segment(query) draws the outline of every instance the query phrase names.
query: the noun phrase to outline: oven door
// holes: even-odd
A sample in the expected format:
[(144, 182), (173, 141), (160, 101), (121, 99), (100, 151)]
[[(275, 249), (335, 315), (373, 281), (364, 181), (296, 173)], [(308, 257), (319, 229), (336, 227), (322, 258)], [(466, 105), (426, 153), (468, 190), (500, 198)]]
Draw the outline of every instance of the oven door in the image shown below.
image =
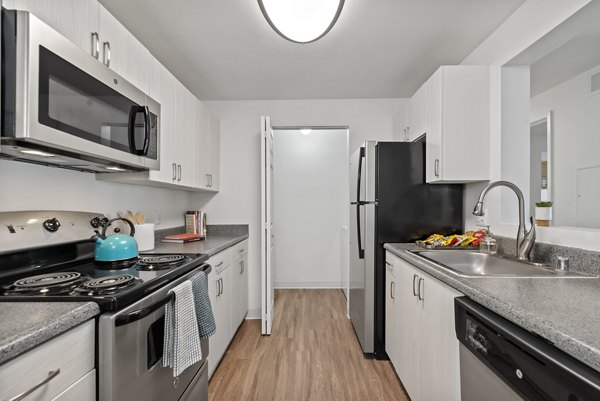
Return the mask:
[[(202, 360), (186, 369), (179, 377), (173, 378), (173, 369), (162, 367), (163, 346), (165, 317), (164, 306), (169, 298), (168, 291), (198, 273), (204, 267), (199, 267), (132, 305), (120, 311), (102, 314), (99, 319), (98, 345), (98, 368), (99, 376), (98, 385), (99, 401), (143, 400), (150, 401), (174, 401), (179, 400), (190, 391), (195, 394), (204, 387), (202, 383), (207, 379), (200, 374), (202, 367), (206, 368), (206, 361), (209, 353), (208, 340), (202, 341)], [(144, 310), (140, 319), (136, 317), (129, 322), (123, 322), (125, 316), (136, 316), (132, 312)]]
[(141, 170), (159, 168), (159, 125), (160, 105), (120, 76), (30, 13), (16, 11), (16, 43), (15, 139), (45, 146), (50, 150), (64, 150), (67, 156), (79, 154), (102, 159)]

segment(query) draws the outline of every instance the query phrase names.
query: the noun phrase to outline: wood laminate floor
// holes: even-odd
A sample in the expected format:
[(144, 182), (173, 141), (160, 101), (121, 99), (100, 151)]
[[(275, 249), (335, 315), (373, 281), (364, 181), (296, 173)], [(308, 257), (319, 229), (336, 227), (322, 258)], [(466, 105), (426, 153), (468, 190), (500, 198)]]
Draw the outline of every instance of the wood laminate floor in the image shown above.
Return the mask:
[(279, 400), (284, 401), (322, 400), (363, 401), (409, 401), (390, 362), (364, 358), (350, 322), (347, 318), (345, 299), (341, 290), (321, 289), (301, 290), (277, 290), (272, 336), (260, 336), (260, 320), (247, 320), (241, 326), (209, 383), (209, 401)]

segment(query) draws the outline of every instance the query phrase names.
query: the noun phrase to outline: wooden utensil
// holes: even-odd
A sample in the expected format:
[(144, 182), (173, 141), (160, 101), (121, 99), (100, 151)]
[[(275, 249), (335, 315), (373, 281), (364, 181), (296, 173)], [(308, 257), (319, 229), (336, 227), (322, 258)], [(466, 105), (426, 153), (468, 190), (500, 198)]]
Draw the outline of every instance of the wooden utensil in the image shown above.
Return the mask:
[(145, 220), (144, 216), (142, 212), (138, 212), (137, 214), (136, 212), (135, 218), (138, 225), (139, 225), (143, 224)]
[(117, 216), (120, 218), (124, 219), (125, 217), (123, 213), (119, 211), (117, 211)]
[(128, 215), (128, 218), (131, 222), (135, 224), (135, 221), (136, 223), (135, 217), (132, 211), (130, 210), (127, 211)]

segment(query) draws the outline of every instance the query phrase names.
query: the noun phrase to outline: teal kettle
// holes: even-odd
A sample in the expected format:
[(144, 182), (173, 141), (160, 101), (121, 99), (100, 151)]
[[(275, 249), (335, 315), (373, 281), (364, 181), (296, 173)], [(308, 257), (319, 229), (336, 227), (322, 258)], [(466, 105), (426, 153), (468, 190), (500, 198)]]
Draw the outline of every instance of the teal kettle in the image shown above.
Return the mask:
[[(95, 261), (100, 263), (115, 264), (123, 262), (133, 261), (138, 258), (138, 246), (137, 242), (133, 237), (135, 233), (135, 229), (133, 224), (130, 220), (123, 218), (115, 218), (106, 222), (103, 226), (102, 232), (97, 234), (95, 244)], [(122, 220), (128, 224), (130, 228), (129, 235), (121, 233), (119, 228), (115, 228), (113, 235), (106, 236), (107, 229), (114, 221)]]

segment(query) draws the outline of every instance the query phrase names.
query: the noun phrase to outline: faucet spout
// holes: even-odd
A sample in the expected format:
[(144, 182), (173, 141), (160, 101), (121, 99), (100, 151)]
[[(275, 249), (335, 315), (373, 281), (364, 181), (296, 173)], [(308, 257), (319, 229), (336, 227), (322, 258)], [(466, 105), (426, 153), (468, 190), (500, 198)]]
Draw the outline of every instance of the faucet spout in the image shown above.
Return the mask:
[(531, 218), (531, 228), (526, 236), (525, 223), (525, 213), (524, 198), (521, 190), (514, 184), (508, 181), (497, 181), (491, 183), (484, 188), (480, 194), (476, 205), (472, 213), (477, 216), (482, 216), (485, 214), (484, 209), (484, 200), (488, 192), (492, 189), (498, 186), (504, 186), (510, 188), (516, 195), (518, 199), (519, 217), (519, 223), (517, 235), (517, 259), (529, 260), (531, 251), (535, 242), (535, 227), (533, 223), (533, 218)]

